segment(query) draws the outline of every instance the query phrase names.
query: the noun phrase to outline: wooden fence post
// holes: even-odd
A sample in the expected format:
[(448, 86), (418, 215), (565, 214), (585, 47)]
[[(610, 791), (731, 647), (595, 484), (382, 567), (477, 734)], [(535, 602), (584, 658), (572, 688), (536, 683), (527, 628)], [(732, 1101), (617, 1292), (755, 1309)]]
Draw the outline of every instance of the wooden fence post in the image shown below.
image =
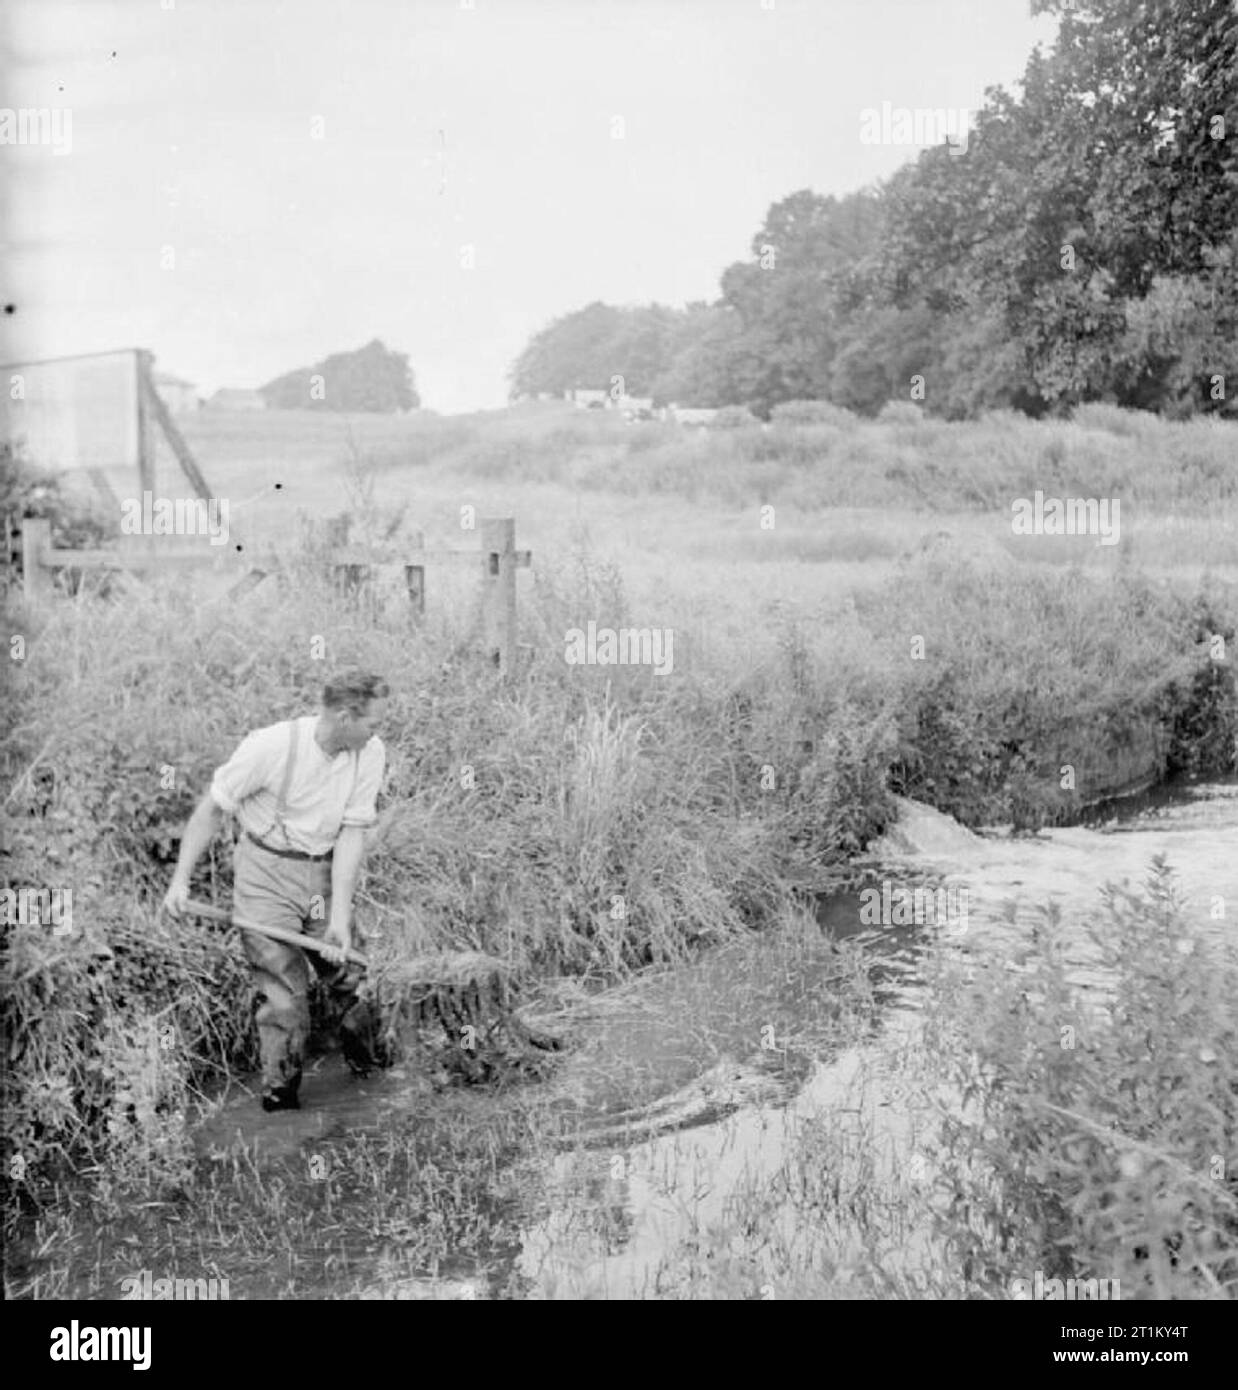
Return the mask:
[[(418, 619), (424, 617), (425, 609), (425, 566), (420, 564), (405, 564), (404, 569), (405, 580), (413, 616)], [(415, 552), (424, 551), (424, 532), (415, 531), (410, 534), (411, 549)]]
[(33, 603), (49, 597), (52, 592), (53, 580), (51, 569), (44, 566), (43, 562), (51, 550), (51, 522), (47, 518), (28, 518), (23, 519), (22, 536), (22, 572), (25, 597)]
[(136, 355), (138, 424), (138, 439), (139, 503), (143, 491), (154, 491), (156, 471), (156, 451), (155, 420), (150, 401), (152, 354), (139, 348)]
[(497, 665), (501, 676), (508, 677), (514, 672), (516, 643), (516, 579), (515, 518), (483, 518), (481, 524), (481, 540), (483, 567), (483, 605), (485, 640), (488, 654)]

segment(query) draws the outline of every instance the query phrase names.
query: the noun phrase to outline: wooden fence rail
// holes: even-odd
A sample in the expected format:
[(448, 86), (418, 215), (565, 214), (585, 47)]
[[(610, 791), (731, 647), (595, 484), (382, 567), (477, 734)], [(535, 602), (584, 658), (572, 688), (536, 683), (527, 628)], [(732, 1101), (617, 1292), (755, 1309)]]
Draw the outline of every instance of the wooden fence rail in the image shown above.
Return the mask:
[[(402, 564), (412, 613), (419, 618), (425, 611), (425, 568), (437, 565), (476, 567), (482, 586), (483, 633), (487, 653), (505, 678), (515, 670), (517, 597), (516, 570), (532, 566), (532, 552), (516, 549), (514, 518), (481, 519), (479, 550), (426, 549), (421, 532), (415, 533), (410, 543), (373, 546), (334, 543), (322, 550), (323, 563), (332, 568), (343, 591), (358, 593), (370, 582), (374, 567)], [(22, 523), (20, 564), (24, 593), (29, 602), (42, 602), (53, 596), (55, 571), (66, 569), (86, 571), (176, 571), (213, 566), (244, 566), (244, 572), (228, 592), (237, 598), (283, 566), (277, 555), (244, 553), (243, 559), (225, 550), (166, 551), (135, 549), (64, 549), (52, 547), (50, 520), (26, 517)], [(331, 533), (336, 539), (344, 539), (338, 526)]]

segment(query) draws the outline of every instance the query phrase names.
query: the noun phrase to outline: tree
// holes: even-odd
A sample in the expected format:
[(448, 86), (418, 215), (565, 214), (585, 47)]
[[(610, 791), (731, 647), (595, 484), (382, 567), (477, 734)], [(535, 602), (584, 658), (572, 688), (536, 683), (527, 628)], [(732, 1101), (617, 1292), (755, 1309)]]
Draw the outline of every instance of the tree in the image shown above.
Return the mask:
[(514, 363), (509, 376), (511, 397), (547, 392), (559, 394), (578, 387), (605, 390), (620, 389), (628, 395), (653, 396), (679, 350), (696, 339), (701, 305), (678, 311), (661, 305), (617, 307), (595, 302), (578, 311), (558, 318), (537, 333)]
[(714, 407), (728, 404), (738, 399), (735, 377), (736, 357), (742, 329), (738, 315), (726, 305), (714, 306), (699, 303), (689, 305), (675, 325), (670, 346), (669, 365), (654, 382), (652, 393), (657, 404), (677, 403), (688, 406)]
[(334, 354), (311, 367), (298, 369), (273, 380), (259, 389), (270, 409), (312, 409), (333, 411), (386, 413), (417, 408), (420, 402), (407, 356), (387, 349), (380, 340), (376, 339), (354, 352)]
[(724, 271), (721, 284), (723, 301), (738, 317), (740, 328), (730, 355), (730, 381), (736, 403), (747, 404), (766, 417), (774, 405), (786, 400), (822, 398), (827, 394), (832, 361), (840, 345), (840, 331), (846, 304), (855, 297), (855, 268), (864, 260), (880, 219), (878, 199), (867, 190), (839, 200), (802, 190), (773, 205), (752, 243), (752, 261), (733, 264)]
[(1011, 342), (1021, 351), (1029, 392), (1059, 409), (1098, 394), (1145, 405), (1156, 369), (1130, 361), (1129, 307), (1145, 298), (1157, 276), (1207, 277), (1210, 258), (1238, 222), (1238, 147), (1216, 118), (1234, 110), (1238, 20), (1228, 0), (1202, 0), (1188, 7), (1163, 0), (1038, 0), (1034, 8), (1062, 18), (1052, 53), (1034, 52), (1026, 67), (1020, 101), (999, 89), (989, 92), (966, 156), (952, 160), (933, 150), (891, 180), (884, 283), (911, 298), (979, 311), (1000, 306)]
[(1238, 338), (1238, 7), (1226, 0), (1033, 0), (1033, 10), (1061, 20), (1054, 45), (1029, 55), (1019, 96), (990, 88), (965, 149), (928, 148), (879, 187), (837, 199), (801, 189), (771, 206), (745, 260), (723, 271), (720, 302), (691, 313), (661, 309), (656, 323), (597, 303), (543, 332), (517, 364), (526, 377), (606, 387), (615, 372), (648, 383), (667, 400), (749, 405), (762, 416), (785, 399), (828, 399), (866, 412), (907, 393), (912, 373), (926, 378), (925, 410), (954, 417), (1005, 404), (1037, 414), (1096, 398), (1175, 412), (1228, 409), (1219, 378), (1233, 383)]

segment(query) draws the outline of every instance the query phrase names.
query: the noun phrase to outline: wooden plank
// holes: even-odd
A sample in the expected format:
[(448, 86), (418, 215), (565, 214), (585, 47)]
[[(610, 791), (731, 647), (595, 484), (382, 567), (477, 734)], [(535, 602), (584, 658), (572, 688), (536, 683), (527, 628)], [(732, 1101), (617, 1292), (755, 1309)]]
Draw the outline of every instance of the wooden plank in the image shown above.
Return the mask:
[[(425, 566), (414, 562), (404, 562), (403, 571), (413, 620), (421, 620), (425, 613)], [(424, 551), (424, 531), (414, 530), (409, 533), (407, 539), (414, 551)]]
[(424, 616), (425, 608), (425, 568), (417, 565), (404, 565), (405, 580), (411, 605), (415, 616), (419, 617)]
[(251, 592), (269, 576), (270, 572), (265, 569), (252, 569), (227, 590), (225, 596), (233, 599), (242, 597)]
[[(150, 372), (149, 354), (141, 354), (144, 360), (141, 372), (141, 395), (146, 409), (162, 431), (180, 466), (199, 497), (209, 501), (211, 497), (210, 489), (187, 443), (172, 419), (171, 415), (154, 385)], [(147, 482), (143, 476), (143, 490), (149, 489), (153, 491), (153, 458), (152, 454), (152, 482)]]
[(369, 546), (358, 545), (332, 548), (327, 557), (330, 563), (358, 565), (403, 564), (424, 566), (429, 565), (442, 565), (475, 568), (483, 562), (483, 552), (479, 550), (459, 550), (412, 548), (393, 546)]
[(101, 500), (114, 514), (117, 519), (117, 527), (121, 513), (121, 504), (103, 468), (95, 466), (89, 468), (87, 472)]
[[(351, 548), (332, 552), (331, 558), (334, 563), (405, 563), (415, 565), (453, 565), (463, 567), (476, 567), (484, 561), (483, 550), (455, 550), (445, 549), (403, 548), (380, 552), (373, 549)], [(532, 552), (528, 550), (513, 551), (515, 567), (520, 568), (530, 568), (532, 563)]]
[(406, 558), (403, 554), (388, 553), (379, 548), (360, 545), (333, 547), (326, 555), (327, 562), (333, 565), (348, 566), (368, 566), (400, 563)]
[(458, 564), (475, 567), (481, 563), (482, 555), (480, 551), (427, 550), (420, 547), (409, 548), (392, 546), (368, 547), (361, 545), (337, 547), (330, 550), (327, 557), (331, 564), (404, 564), (424, 566), (428, 564)]
[[(213, 554), (202, 551), (167, 550), (162, 551), (86, 549), (57, 549), (45, 551), (40, 563), (42, 568), (116, 569), (121, 570), (156, 568), (166, 565), (187, 567), (234, 563), (236, 558), (230, 550), (212, 547)], [(252, 567), (274, 567), (270, 557), (247, 557), (247, 564)]]
[(496, 662), (502, 679), (510, 678), (515, 668), (516, 612), (515, 555), (515, 522), (513, 518), (487, 518), (482, 520), (481, 531), (482, 553), (484, 557), (483, 582), (483, 611), (488, 655)]
[(52, 591), (53, 580), (51, 572), (46, 563), (46, 557), (51, 551), (51, 521), (44, 518), (25, 518), (23, 522), (22, 539), (22, 569), (24, 593), (27, 599), (36, 602), (49, 597)]
[(136, 356), (138, 383), (138, 445), (139, 493), (154, 490), (156, 469), (155, 456), (156, 444), (154, 430), (155, 417), (151, 404), (152, 389), (150, 385), (151, 353), (138, 349)]

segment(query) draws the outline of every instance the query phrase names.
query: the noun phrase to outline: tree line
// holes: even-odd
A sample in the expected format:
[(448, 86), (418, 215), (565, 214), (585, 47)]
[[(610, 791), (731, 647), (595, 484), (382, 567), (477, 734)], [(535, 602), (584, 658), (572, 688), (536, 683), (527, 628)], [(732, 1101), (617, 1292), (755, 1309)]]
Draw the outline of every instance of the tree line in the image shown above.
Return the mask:
[(1095, 399), (1180, 417), (1208, 411), (1234, 416), (1238, 381), (1238, 7), (1228, 0), (1033, 0), (1032, 12), (1057, 16), (1059, 32), (1048, 52), (1038, 46), (1027, 62), (1019, 95), (990, 87), (964, 142), (928, 148), (884, 182), (837, 198), (800, 190), (773, 205), (752, 241), (750, 258), (725, 269), (716, 302), (619, 308), (596, 302), (552, 322), (531, 339), (509, 372), (512, 397), (584, 386), (701, 406), (746, 405), (765, 418), (779, 402), (816, 398), (872, 415), (889, 399), (917, 399), (931, 413), (961, 419), (995, 407), (1046, 415)]
[(357, 412), (395, 412), (419, 408), (420, 401), (407, 355), (387, 349), (380, 340), (376, 339), (355, 351), (333, 354), (312, 366), (296, 369), (270, 381), (259, 389), (268, 409), (285, 409)]

